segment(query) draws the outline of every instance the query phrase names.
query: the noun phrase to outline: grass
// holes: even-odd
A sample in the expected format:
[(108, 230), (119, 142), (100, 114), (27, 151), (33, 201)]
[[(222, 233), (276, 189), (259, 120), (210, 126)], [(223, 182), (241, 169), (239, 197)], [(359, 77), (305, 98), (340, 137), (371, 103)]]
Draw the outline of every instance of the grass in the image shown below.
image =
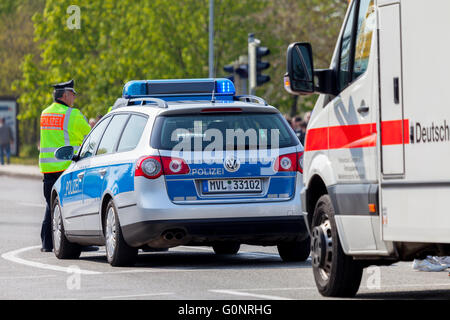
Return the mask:
[(33, 165), (37, 166), (38, 164), (38, 157), (31, 157), (33, 158), (27, 157), (23, 157), (11, 156), (11, 164), (29, 165)]

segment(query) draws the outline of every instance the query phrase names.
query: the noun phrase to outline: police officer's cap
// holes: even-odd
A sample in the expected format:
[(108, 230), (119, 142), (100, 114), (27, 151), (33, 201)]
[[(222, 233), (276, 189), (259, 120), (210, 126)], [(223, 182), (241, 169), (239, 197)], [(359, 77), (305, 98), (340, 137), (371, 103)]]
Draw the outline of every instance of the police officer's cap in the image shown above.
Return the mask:
[(54, 87), (55, 91), (70, 91), (74, 93), (75, 94), (77, 94), (75, 90), (74, 89), (74, 80), (70, 80), (70, 81), (65, 82), (52, 85)]

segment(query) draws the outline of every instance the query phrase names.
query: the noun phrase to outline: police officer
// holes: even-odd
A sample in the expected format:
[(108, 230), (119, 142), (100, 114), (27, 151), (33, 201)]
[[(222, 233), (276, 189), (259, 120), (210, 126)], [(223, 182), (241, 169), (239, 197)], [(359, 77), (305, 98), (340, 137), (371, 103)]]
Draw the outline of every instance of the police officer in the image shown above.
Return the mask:
[(42, 112), (40, 120), (40, 147), (39, 164), (40, 170), (44, 175), (43, 185), (45, 199), (47, 204), (44, 219), (42, 224), (41, 235), (42, 245), (41, 252), (51, 252), (53, 249), (51, 216), (51, 191), (54, 184), (66, 168), (70, 165), (71, 161), (62, 161), (55, 158), (53, 153), (60, 147), (70, 145), (74, 147), (75, 151), (77, 152), (84, 138), (90, 131), (90, 127), (86, 119), (78, 109), (72, 108), (76, 95), (74, 88), (74, 80), (53, 85), (54, 89), (53, 96), (55, 101)]

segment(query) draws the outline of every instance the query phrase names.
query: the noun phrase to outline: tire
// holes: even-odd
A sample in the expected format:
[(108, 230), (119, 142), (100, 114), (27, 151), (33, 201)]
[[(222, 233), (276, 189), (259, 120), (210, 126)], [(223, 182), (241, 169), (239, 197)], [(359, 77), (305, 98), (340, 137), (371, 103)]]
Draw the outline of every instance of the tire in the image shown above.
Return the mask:
[(240, 244), (238, 243), (220, 243), (212, 246), (215, 253), (219, 255), (232, 255), (237, 254), (240, 248)]
[(295, 241), (277, 244), (278, 251), (280, 256), (284, 262), (300, 262), (304, 261), (309, 257), (310, 253), (310, 237), (308, 236), (305, 240), (299, 241)]
[(55, 199), (52, 209), (51, 215), (52, 221), (52, 235), (54, 251), (55, 256), (59, 259), (79, 259), (81, 252), (81, 246), (77, 244), (69, 242), (66, 237), (64, 227), (61, 208), (58, 199)]
[(351, 256), (347, 256), (342, 249), (334, 216), (334, 209), (329, 195), (322, 195), (316, 204), (311, 229), (312, 234), (311, 251), (314, 279), (319, 292), (324, 296), (329, 297), (351, 297), (355, 296), (359, 288), (363, 272), (363, 268), (362, 264), (354, 260)]
[(112, 200), (110, 200), (106, 209), (106, 216), (104, 229), (105, 231), (105, 240), (106, 254), (108, 262), (112, 266), (116, 267), (123, 266), (131, 266), (135, 263), (137, 256), (138, 248), (134, 248), (129, 246), (125, 241), (123, 237), (118, 217), (117, 210)]

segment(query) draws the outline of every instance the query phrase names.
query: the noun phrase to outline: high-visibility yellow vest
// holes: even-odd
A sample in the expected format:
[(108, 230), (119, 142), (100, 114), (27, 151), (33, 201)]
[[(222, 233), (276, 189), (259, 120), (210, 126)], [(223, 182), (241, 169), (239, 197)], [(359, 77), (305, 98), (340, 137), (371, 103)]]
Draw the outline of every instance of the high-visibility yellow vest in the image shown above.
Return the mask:
[(59, 147), (72, 145), (77, 153), (85, 136), (89, 133), (91, 128), (82, 113), (77, 109), (69, 107), (55, 102), (42, 112), (40, 120), (40, 146), (39, 165), (41, 173), (51, 173), (64, 171), (70, 165), (71, 161), (63, 161), (59, 160), (54, 157), (54, 153)]

